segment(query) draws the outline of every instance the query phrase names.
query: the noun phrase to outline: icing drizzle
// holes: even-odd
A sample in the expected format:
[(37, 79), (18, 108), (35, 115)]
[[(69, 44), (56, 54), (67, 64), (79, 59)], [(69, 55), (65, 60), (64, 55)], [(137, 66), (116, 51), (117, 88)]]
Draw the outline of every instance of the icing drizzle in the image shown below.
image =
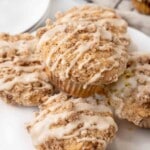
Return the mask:
[[(36, 118), (30, 125), (31, 127), (29, 131), (32, 137), (34, 144), (37, 145), (41, 144), (46, 139), (50, 137), (52, 138), (63, 139), (75, 138), (79, 141), (87, 140), (88, 141), (93, 141), (102, 142), (102, 140), (96, 139), (91, 138), (93, 137), (81, 138), (77, 138), (77, 136), (82, 132), (84, 132), (89, 129), (96, 129), (101, 131), (106, 130), (111, 126), (113, 126), (117, 129), (116, 125), (113, 119), (110, 115), (108, 116), (103, 116), (96, 114), (91, 115), (89, 114), (81, 113), (78, 117), (78, 118), (72, 121), (67, 122), (67, 124), (60, 124), (58, 127), (54, 125), (59, 124), (59, 120), (64, 121), (72, 115), (79, 112), (84, 111), (94, 112), (101, 113), (110, 113), (111, 115), (111, 111), (109, 107), (108, 107), (104, 104), (100, 103), (98, 104), (96, 99), (92, 97), (91, 97), (84, 99), (80, 98), (76, 99), (74, 98), (70, 98), (68, 99), (66, 94), (62, 93), (58, 94), (51, 97), (50, 97), (48, 101), (43, 105), (44, 109), (41, 108), (41, 110), (40, 114)], [(56, 111), (60, 109), (69, 107), (70, 105), (71, 109), (65, 109), (59, 112)], [(81, 128), (78, 126), (82, 124)]]
[(36, 49), (37, 41), (38, 43), (37, 39), (34, 39), (30, 40), (21, 40), (13, 42), (0, 40), (0, 66), (1, 70), (0, 75), (0, 91), (5, 90), (11, 90), (16, 84), (20, 83), (27, 84), (35, 82), (39, 82), (41, 83), (43, 88), (52, 88), (52, 86), (48, 83), (49, 81), (47, 76), (45, 72), (44, 71), (45, 66), (41, 63), (39, 52)]
[[(59, 40), (58, 44), (53, 46), (53, 44), (49, 50), (49, 54), (47, 55), (46, 64), (49, 68), (51, 72), (55, 72), (57, 69), (58, 65), (62, 64), (66, 66), (65, 64), (67, 61), (67, 59), (65, 59), (69, 56), (70, 52), (74, 57), (67, 66), (66, 69), (62, 71), (62, 70), (58, 72), (60, 79), (63, 80), (69, 78), (71, 70), (72, 70), (79, 60), (86, 52), (90, 52), (95, 45), (99, 43), (99, 39), (100, 40), (108, 41), (106, 45), (99, 46), (99, 51), (106, 51), (110, 48), (113, 48), (114, 54), (106, 59), (113, 62), (111, 67), (107, 67), (101, 68), (100, 66), (100, 69), (98, 73), (93, 75), (85, 84), (84, 89), (89, 84), (95, 83), (97, 81), (102, 77), (102, 73), (106, 71), (108, 71), (114, 68), (119, 66), (119, 62), (117, 62), (121, 59), (124, 61), (122, 57), (125, 57), (122, 55), (126, 55), (125, 47), (122, 45), (118, 43), (116, 47), (115, 47), (111, 45), (114, 39), (114, 35), (109, 31), (108, 31), (103, 27), (99, 27), (98, 25), (94, 24), (84, 23), (86, 24), (78, 24), (80, 25), (74, 24), (70, 24), (77, 28), (74, 31), (70, 32), (65, 32), (65, 31), (70, 25), (63, 24), (54, 26), (51, 30), (47, 31), (43, 36), (40, 42), (39, 48), (41, 49), (42, 48), (42, 44), (51, 39), (54, 34), (64, 32), (65, 33), (65, 37), (61, 40)], [(64, 53), (58, 55), (54, 62), (53, 63), (51, 58), (52, 58), (55, 53), (59, 50), (62, 45), (71, 39), (71, 37), (74, 37), (76, 33), (80, 34), (79, 32), (83, 30), (85, 30), (89, 27), (97, 28), (96, 29), (96, 31), (91, 33), (92, 32), (88, 33), (93, 37), (90, 41), (86, 42), (77, 41), (76, 44), (69, 48), (64, 51)], [(91, 60), (91, 58), (87, 59), (89, 60), (81, 61), (81, 62), (80, 66), (79, 64), (79, 70), (81, 70), (82, 69), (84, 65), (88, 64)], [(75, 50), (74, 51), (73, 47), (76, 46)], [(56, 35), (59, 36), (59, 35), (60, 34)], [(101, 65), (100, 62), (99, 65)], [(119, 38), (118, 41), (119, 43)]]
[(124, 74), (120, 77), (117, 83), (112, 84), (111, 89), (110, 87), (111, 92), (110, 94), (112, 98), (112, 100), (114, 100), (118, 101), (119, 104), (120, 102), (120, 107), (116, 110), (118, 115), (120, 115), (122, 111), (124, 104), (126, 104), (127, 101), (135, 102), (139, 104), (139, 105), (150, 102), (149, 96), (150, 82), (150, 66), (149, 64), (150, 56), (149, 54), (141, 53), (135, 52), (137, 53), (132, 52), (128, 64), (129, 65), (126, 70)]

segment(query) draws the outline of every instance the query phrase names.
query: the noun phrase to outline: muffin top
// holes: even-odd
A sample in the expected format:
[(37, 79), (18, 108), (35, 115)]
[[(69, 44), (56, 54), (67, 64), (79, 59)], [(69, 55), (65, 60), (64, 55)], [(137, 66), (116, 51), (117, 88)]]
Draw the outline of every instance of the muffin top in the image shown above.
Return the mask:
[(98, 22), (102, 25), (108, 26), (108, 24), (110, 24), (112, 28), (113, 31), (113, 29), (117, 32), (126, 32), (127, 26), (127, 25), (126, 21), (121, 18), (116, 12), (115, 10), (109, 8), (103, 7), (97, 5), (91, 4), (87, 4), (89, 5), (83, 5), (74, 7), (67, 11), (63, 13), (58, 12), (56, 15), (56, 21), (59, 22), (66, 22), (83, 21), (87, 21)]
[(146, 128), (150, 128), (150, 53), (145, 53), (132, 52), (132, 54), (130, 54), (129, 61), (127, 65), (127, 69), (126, 69), (124, 74), (119, 77), (119, 80), (108, 87), (109, 89), (109, 97), (111, 105), (115, 108), (115, 112), (119, 118), (126, 119), (131, 122), (138, 126)]
[(121, 42), (112, 32), (107, 30), (103, 27), (101, 27), (95, 23), (91, 24), (91, 22), (83, 22), (77, 23), (73, 23), (55, 24), (51, 26), (49, 30), (44, 33), (41, 38), (38, 45), (43, 54), (43, 59), (46, 63), (48, 70), (61, 80), (69, 79), (76, 82), (83, 84), (85, 88), (90, 84), (97, 84), (95, 85), (104, 84), (108, 84), (117, 80), (119, 76), (123, 73), (126, 67), (127, 59), (127, 50), (125, 46)]
[[(106, 101), (103, 101), (103, 97), (99, 100), (93, 97), (85, 98), (75, 98), (71, 97), (64, 93), (60, 93), (58, 94), (53, 96), (48, 99), (40, 108), (40, 112), (38, 113), (36, 118), (29, 124), (27, 128), (33, 140), (34, 145), (39, 145), (45, 142), (50, 138), (52, 139), (65, 140), (73, 139), (78, 141), (79, 142), (86, 141), (93, 142), (102, 142), (104, 145), (108, 143), (112, 137), (108, 134), (107, 133), (111, 132), (109, 127), (113, 127), (113, 137), (117, 129), (116, 123), (114, 121), (111, 110), (107, 104)], [(105, 133), (102, 132), (104, 131)]]
[(124, 102), (130, 101), (131, 103), (134, 102), (135, 102), (140, 105), (144, 105), (149, 107), (150, 101), (150, 53), (145, 53), (132, 52), (134, 53), (130, 54), (129, 61), (127, 65), (127, 69), (126, 69), (124, 74), (120, 77), (117, 83), (112, 84), (111, 88), (112, 98), (115, 100), (120, 100)]
[[(48, 77), (45, 72), (45, 65), (41, 62), (40, 53), (36, 47), (38, 42), (38, 40), (33, 36), (29, 34), (11, 35), (6, 34), (4, 33), (5, 34), (0, 34), (0, 84), (0, 96), (7, 99), (5, 100), (10, 103), (16, 103), (26, 105), (37, 105), (38, 102), (35, 99), (39, 100), (40, 99), (42, 102), (42, 97), (46, 96), (47, 92), (47, 95), (53, 91), (53, 88), (49, 81)], [(41, 96), (39, 95), (41, 91), (46, 94)], [(31, 99), (35, 96), (34, 100), (33, 103)], [(40, 98), (36, 98), (37, 94)]]
[(89, 21), (93, 23), (93, 22), (97, 22), (98, 25), (105, 27), (105, 29), (111, 31), (112, 33), (117, 35), (122, 41), (126, 46), (128, 46), (130, 42), (129, 36), (125, 33), (127, 33), (127, 26), (128, 26), (127, 22), (120, 17), (116, 12), (115, 10), (109, 8), (103, 7), (97, 5), (91, 4), (87, 4), (89, 5), (83, 5), (74, 7), (71, 9), (63, 13), (57, 13), (56, 16), (56, 23), (73, 22), (82, 22)]

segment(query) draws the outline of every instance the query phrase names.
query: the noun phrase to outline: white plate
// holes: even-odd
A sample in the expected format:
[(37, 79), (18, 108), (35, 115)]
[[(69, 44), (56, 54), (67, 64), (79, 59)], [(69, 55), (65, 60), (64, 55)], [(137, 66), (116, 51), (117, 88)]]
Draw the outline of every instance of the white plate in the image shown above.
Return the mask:
[(23, 32), (28, 29), (31, 28), (41, 20), (47, 11), (47, 10), (49, 6), (50, 0), (0, 0), (0, 32), (7, 32), (13, 34)]
[[(36, 109), (34, 108), (27, 108), (11, 106), (6, 104), (1, 101), (0, 102), (0, 150), (32, 150), (34, 149), (29, 135), (28, 135), (26, 130), (25, 127), (25, 123), (29, 122), (33, 117), (33, 113), (32, 112)], [(109, 147), (108, 150), (149, 150), (150, 148), (150, 130), (142, 129), (136, 127), (132, 124), (126, 121), (125, 121), (118, 120), (119, 130), (116, 138), (113, 142)], [(145, 52), (145, 51), (150, 52), (150, 38), (145, 35), (139, 31), (135, 30), (136, 29), (129, 28), (129, 33), (131, 37), (134, 44), (134, 46), (136, 42), (136, 48), (137, 50)]]

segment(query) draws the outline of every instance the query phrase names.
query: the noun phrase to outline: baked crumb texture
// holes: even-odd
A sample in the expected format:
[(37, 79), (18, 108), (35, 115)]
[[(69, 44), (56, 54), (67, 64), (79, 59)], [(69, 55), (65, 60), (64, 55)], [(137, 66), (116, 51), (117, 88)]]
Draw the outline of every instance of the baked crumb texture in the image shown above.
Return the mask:
[(0, 34), (0, 97), (5, 101), (8, 103), (28, 106), (32, 106), (37, 105), (46, 100), (46, 97), (50, 95), (53, 91), (53, 88), (49, 81), (47, 76), (45, 72), (45, 67), (41, 62), (40, 54), (39, 52), (36, 48), (38, 40), (33, 36), (29, 34), (24, 34), (16, 35), (14, 36), (3, 33), (4, 34)]
[(116, 124), (112, 117), (112, 113), (109, 107), (105, 104), (103, 100), (99, 100), (93, 97), (85, 98), (75, 98), (68, 96), (64, 93), (60, 93), (53, 96), (48, 99), (40, 108), (40, 112), (33, 121), (29, 124), (27, 128), (32, 138), (34, 144), (37, 150), (104, 150), (109, 142), (110, 142), (115, 135), (117, 128)]
[(127, 49), (122, 43), (116, 35), (112, 34), (112, 32), (105, 29), (105, 28), (93, 23), (89, 22), (83, 22), (77, 23), (66, 23), (57, 25), (53, 24), (48, 31), (44, 33), (39, 42), (38, 47), (42, 51), (43, 55), (43, 59), (46, 63), (47, 71), (53, 83), (62, 90), (72, 95), (82, 97), (86, 97), (93, 94), (97, 89), (98, 86), (102, 86), (104, 84), (109, 84), (113, 82), (118, 80), (118, 78), (124, 71), (126, 67), (128, 55)]
[(135, 52), (131, 54), (125, 73), (119, 78), (118, 82), (112, 85), (110, 89), (111, 100), (112, 99), (111, 103), (115, 108), (116, 113), (120, 118), (127, 119), (127, 120), (132, 122), (136, 125), (141, 127), (150, 128), (150, 53), (144, 54), (136, 52)]
[(83, 22), (87, 21), (88, 22), (95, 23), (100, 26), (103, 26), (106, 30), (110, 31), (114, 34), (118, 36), (118, 37), (125, 46), (127, 46), (130, 44), (130, 40), (128, 35), (127, 34), (127, 27), (128, 25), (126, 21), (124, 20), (118, 15), (114, 9), (107, 8), (92, 4), (88, 4), (90, 5), (83, 5), (74, 7), (71, 9), (63, 13), (59, 12), (56, 15), (56, 23), (75, 22)]

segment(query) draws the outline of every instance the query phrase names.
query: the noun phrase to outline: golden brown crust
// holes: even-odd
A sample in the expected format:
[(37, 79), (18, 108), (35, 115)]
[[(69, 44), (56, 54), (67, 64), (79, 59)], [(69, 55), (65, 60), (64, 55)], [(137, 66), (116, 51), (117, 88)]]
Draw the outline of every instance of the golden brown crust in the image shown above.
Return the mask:
[(3, 33), (1, 34), (0, 35), (0, 69), (0, 95), (5, 102), (12, 104), (16, 104), (28, 106), (34, 106), (39, 104), (46, 100), (47, 96), (48, 96), (53, 92), (53, 88), (49, 81), (47, 76), (45, 72), (45, 67), (41, 61), (40, 54), (40, 53), (36, 48), (38, 41), (35, 37), (27, 33), (16, 35), (11, 35)]
[(92, 86), (90, 85), (85, 89), (84, 90), (84, 85), (77, 83), (73, 82), (69, 80), (62, 81), (57, 77), (50, 73), (48, 68), (46, 66), (46, 71), (48, 75), (51, 82), (55, 85), (57, 85), (57, 88), (63, 91), (68, 93), (70, 95), (77, 97), (81, 97), (83, 98), (88, 97), (92, 95), (94, 94), (92, 93), (104, 94), (105, 92), (104, 88), (103, 86), (93, 85)]
[(130, 59), (127, 66), (127, 70), (125, 72), (120, 78), (117, 83), (113, 84), (110, 89), (110, 93), (111, 99), (112, 99), (111, 104), (115, 107), (117, 115), (121, 118), (126, 119), (132, 122), (136, 125), (141, 127), (150, 128), (150, 120), (149, 122), (150, 114), (150, 64), (150, 55), (149, 53), (145, 54), (135, 52), (131, 54)]

